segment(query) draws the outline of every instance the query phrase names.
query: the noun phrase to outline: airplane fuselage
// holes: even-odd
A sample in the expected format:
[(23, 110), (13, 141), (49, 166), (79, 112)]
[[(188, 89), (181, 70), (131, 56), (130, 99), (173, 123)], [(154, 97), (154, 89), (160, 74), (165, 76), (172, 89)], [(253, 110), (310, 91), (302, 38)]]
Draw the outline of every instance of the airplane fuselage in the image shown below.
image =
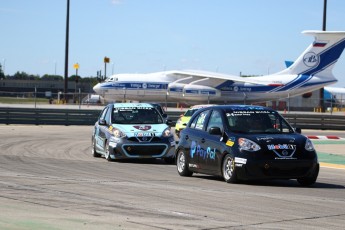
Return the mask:
[(321, 80), (307, 76), (286, 75), (282, 76), (271, 82), (265, 81), (266, 85), (247, 83), (235, 82), (231, 80), (223, 80), (215, 79), (219, 84), (215, 87), (182, 83), (171, 83), (174, 79), (156, 78), (152, 81), (141, 81), (119, 80), (110, 82), (99, 83), (95, 88), (96, 91), (101, 92), (102, 96), (109, 101), (153, 101), (162, 102), (167, 101), (182, 102), (187, 101), (191, 103), (198, 103), (211, 102), (216, 103), (265, 101), (270, 100), (278, 100), (276, 99), (291, 97), (313, 91), (327, 85), (335, 83), (336, 79), (329, 79), (329, 81)]

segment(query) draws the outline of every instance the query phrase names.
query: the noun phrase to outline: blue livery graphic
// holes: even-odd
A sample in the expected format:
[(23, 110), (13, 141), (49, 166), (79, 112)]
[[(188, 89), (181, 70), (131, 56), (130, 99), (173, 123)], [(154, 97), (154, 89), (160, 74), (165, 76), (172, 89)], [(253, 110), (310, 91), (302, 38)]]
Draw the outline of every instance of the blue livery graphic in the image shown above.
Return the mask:
[(191, 158), (194, 158), (194, 156), (198, 156), (202, 158), (203, 159), (209, 158), (210, 159), (215, 160), (216, 149), (215, 148), (211, 149), (211, 147), (207, 147), (207, 149), (206, 150), (201, 147), (197, 142), (193, 141), (192, 140), (191, 146), (191, 150), (190, 152)]

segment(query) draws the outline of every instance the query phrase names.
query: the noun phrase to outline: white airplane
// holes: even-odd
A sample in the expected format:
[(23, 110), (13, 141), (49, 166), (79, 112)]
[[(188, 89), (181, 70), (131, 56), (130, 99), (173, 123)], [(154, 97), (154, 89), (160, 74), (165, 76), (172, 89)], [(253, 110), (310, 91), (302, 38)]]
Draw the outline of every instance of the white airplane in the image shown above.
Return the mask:
[(332, 73), (332, 69), (345, 48), (345, 31), (304, 31), (303, 34), (314, 36), (315, 40), (297, 59), (293, 64), (280, 72), (270, 75), (254, 77), (243, 77), (211, 72), (187, 70), (185, 71), (168, 71), (143, 74), (120, 74), (112, 75), (103, 82), (99, 83), (93, 88), (96, 93), (103, 96), (107, 101), (151, 101), (162, 102), (166, 101), (183, 102), (192, 104), (203, 103), (257, 102), (291, 97), (309, 92), (337, 82), (337, 80)]

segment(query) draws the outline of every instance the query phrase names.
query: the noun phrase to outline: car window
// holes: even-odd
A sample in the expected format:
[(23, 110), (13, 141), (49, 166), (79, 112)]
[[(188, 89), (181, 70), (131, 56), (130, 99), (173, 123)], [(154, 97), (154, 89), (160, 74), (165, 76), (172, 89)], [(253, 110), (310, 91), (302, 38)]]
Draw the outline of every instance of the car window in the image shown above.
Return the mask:
[(186, 111), (184, 115), (185, 116), (189, 116), (190, 117), (198, 110), (196, 109), (190, 109)]
[(201, 113), (196, 117), (193, 120), (190, 126), (192, 128), (200, 130), (203, 130), (205, 125), (205, 120), (209, 111), (208, 110)]
[(290, 125), (277, 113), (273, 114), (269, 114), (269, 116), (271, 120), (271, 122), (274, 128), (278, 130), (283, 133), (289, 133), (293, 132), (293, 131)]
[(211, 115), (207, 126), (207, 131), (209, 131), (211, 127), (219, 127), (222, 132), (223, 132), (223, 125), (220, 112), (215, 110), (214, 110)]
[(150, 104), (152, 105), (157, 109), (160, 114), (164, 114), (165, 113), (161, 105), (153, 103)]
[(137, 107), (131, 108), (126, 107), (124, 108), (114, 108), (113, 113), (112, 119), (112, 123), (121, 124), (159, 124), (163, 123), (163, 120), (161, 116), (158, 111), (154, 108), (145, 107), (135, 108)]
[(101, 113), (100, 118), (101, 119), (105, 119), (105, 117), (109, 107), (107, 107), (109, 106), (105, 107)]
[(288, 133), (293, 132), (291, 128), (283, 118), (277, 113), (270, 111), (261, 110), (259, 111), (234, 111), (227, 113), (227, 117), (229, 126), (231, 131), (235, 132), (244, 133)]

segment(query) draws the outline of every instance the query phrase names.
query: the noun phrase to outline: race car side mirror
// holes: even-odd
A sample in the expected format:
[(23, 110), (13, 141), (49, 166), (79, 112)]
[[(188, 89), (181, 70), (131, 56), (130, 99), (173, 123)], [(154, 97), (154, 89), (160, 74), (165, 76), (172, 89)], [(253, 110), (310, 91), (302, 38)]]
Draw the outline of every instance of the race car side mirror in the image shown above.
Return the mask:
[(219, 127), (211, 127), (209, 130), (209, 134), (214, 135), (222, 135), (222, 133)]
[(99, 124), (100, 125), (106, 125), (107, 124), (106, 120), (101, 118), (101, 120), (100, 118), (98, 122)]
[(297, 128), (296, 126), (295, 131), (295, 132), (301, 134), (302, 132), (301, 128)]

